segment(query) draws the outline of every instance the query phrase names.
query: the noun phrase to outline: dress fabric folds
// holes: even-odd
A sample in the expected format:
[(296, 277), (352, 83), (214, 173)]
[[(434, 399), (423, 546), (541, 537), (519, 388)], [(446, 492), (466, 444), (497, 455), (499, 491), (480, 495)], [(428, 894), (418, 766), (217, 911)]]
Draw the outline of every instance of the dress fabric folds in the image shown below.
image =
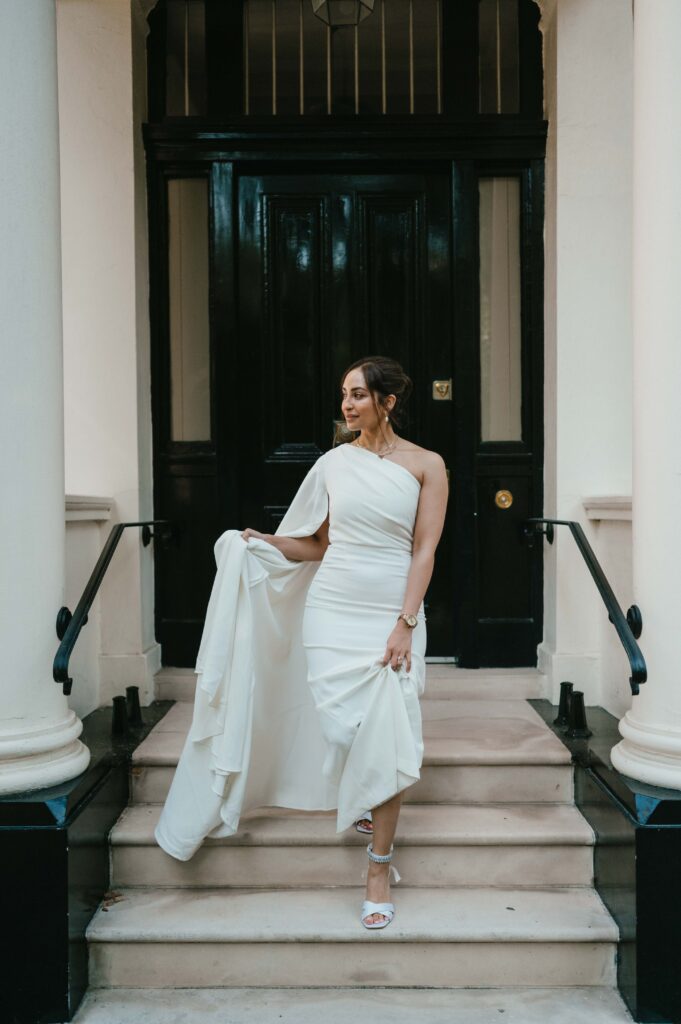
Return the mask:
[(274, 806), (307, 810), (337, 810), (336, 827), (340, 833), (366, 811), (402, 791), (418, 779), (424, 753), (419, 699), (425, 687), (426, 625), (422, 602), (413, 632), (411, 670), (381, 664), (387, 641), (400, 613), (410, 566), (420, 483), (405, 467), (354, 445), (343, 444), (324, 453), (308, 471), (275, 534), (292, 537), (311, 536), (329, 515), (329, 544), (321, 562), (293, 562), (260, 537), (244, 541), (239, 530), (226, 530), (215, 543), (216, 572), (196, 663), (197, 685), (191, 725), (155, 832), (156, 842), (172, 857), (188, 861), (206, 838), (226, 837), (237, 831), (241, 814), (259, 807)]

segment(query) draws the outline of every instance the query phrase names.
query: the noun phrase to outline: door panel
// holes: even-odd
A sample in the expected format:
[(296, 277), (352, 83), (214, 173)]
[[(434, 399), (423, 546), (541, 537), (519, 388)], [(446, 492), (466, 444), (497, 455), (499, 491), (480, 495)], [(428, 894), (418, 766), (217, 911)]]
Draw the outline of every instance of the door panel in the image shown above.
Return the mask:
[(423, 195), (395, 196), (359, 194), (357, 198), (359, 235), (358, 246), (360, 259), (359, 274), (362, 299), (360, 308), (363, 314), (363, 335), (368, 352), (390, 352), (395, 340), (403, 338), (413, 351), (413, 340), (421, 333), (416, 319), (421, 311), (419, 289), (423, 272), (421, 256), (422, 240), (419, 229), (422, 223)]
[[(301, 197), (292, 202), (283, 197), (271, 196), (262, 205), (262, 272), (266, 287), (262, 300), (266, 323), (261, 324), (264, 349), (266, 400), (263, 411), (264, 447), (270, 461), (290, 458), (300, 444), (306, 444), (316, 435), (320, 419), (320, 397), (317, 388), (325, 311), (323, 280), (327, 247), (326, 238), (327, 209), (323, 198)], [(305, 395), (305, 402), (291, 401), (292, 395)], [(251, 338), (245, 341), (250, 350)]]
[(532, 478), (529, 472), (502, 466), (485, 466), (478, 476), (477, 487), (476, 547), (478, 554), (477, 574), (478, 586), (476, 635), (478, 647), (477, 658), (481, 664), (527, 665), (532, 663), (536, 653), (536, 641), (534, 637), (534, 612), (537, 596), (534, 591), (533, 564), (523, 531), (523, 521), (532, 514)]
[(471, 442), (475, 496), (474, 595), (460, 649), (460, 665), (520, 666), (536, 664), (537, 647), (542, 635), (542, 545), (529, 547), (522, 526), (528, 517), (542, 514), (543, 501), (542, 478), (542, 391), (541, 302), (537, 301), (542, 279), (542, 179), (540, 167), (490, 171), (486, 167), (469, 168), (464, 204), (477, 214), (476, 304), (470, 320), (471, 339), (476, 339), (475, 355), (471, 354), (476, 401), (475, 430)]

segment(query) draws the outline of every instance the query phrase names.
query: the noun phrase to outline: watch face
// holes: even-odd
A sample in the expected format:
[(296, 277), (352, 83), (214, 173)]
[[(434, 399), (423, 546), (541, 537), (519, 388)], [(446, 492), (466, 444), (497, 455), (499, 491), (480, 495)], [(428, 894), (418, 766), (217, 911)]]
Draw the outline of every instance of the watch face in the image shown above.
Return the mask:
[(411, 628), (415, 627), (417, 623), (417, 619), (415, 616), (411, 615), (407, 615), (406, 618), (407, 623)]

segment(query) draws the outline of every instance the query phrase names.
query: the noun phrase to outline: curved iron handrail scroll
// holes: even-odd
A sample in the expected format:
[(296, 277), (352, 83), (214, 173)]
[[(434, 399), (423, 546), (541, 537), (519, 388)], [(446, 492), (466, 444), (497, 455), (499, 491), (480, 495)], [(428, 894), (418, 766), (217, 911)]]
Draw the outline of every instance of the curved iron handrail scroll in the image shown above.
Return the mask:
[(53, 677), (56, 682), (63, 685), (63, 694), (70, 695), (73, 681), (68, 675), (69, 659), (82, 628), (88, 622), (88, 613), (122, 534), (127, 527), (142, 527), (142, 542), (146, 547), (154, 535), (149, 527), (166, 527), (161, 533), (161, 540), (167, 540), (172, 534), (172, 524), (167, 520), (153, 520), (151, 521), (120, 523), (113, 526), (73, 614), (66, 606), (62, 607), (57, 615), (56, 628), (57, 634), (61, 641), (53, 663)]
[[(629, 660), (631, 671), (629, 682), (633, 695), (639, 694), (639, 685), (647, 680), (647, 667), (642, 653), (637, 641), (642, 629), (642, 619), (640, 610), (637, 605), (632, 605), (625, 616), (613, 592), (609, 582), (579, 522), (535, 517), (526, 520), (525, 532), (529, 538), (537, 533), (546, 534), (548, 542), (553, 543), (553, 526), (562, 525), (568, 526), (608, 611), (609, 617), (615, 628)], [(540, 524), (547, 524), (546, 531), (539, 529)]]

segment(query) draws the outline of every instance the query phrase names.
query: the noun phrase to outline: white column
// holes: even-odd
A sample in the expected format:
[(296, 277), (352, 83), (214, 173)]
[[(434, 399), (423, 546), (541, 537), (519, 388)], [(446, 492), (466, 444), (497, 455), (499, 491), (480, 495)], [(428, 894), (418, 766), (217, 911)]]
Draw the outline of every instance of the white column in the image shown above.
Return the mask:
[(53, 0), (1, 0), (0, 5), (0, 86), (3, 157), (0, 163), (0, 331), (3, 352), (0, 391), (0, 473), (3, 489), (0, 511), (1, 568), (0, 573), (0, 795), (59, 784), (78, 775), (88, 766), (90, 753), (78, 738), (82, 728), (51, 672), (58, 641), (54, 625), (64, 592), (65, 518), (58, 133), (55, 11)]
[(681, 90), (681, 4), (676, 0), (636, 0), (634, 22), (634, 117), (633, 270), (634, 381), (633, 565), (635, 599), (643, 614), (641, 645), (648, 665), (648, 679), (619, 725), (623, 740), (612, 749), (612, 763), (621, 773), (650, 784), (681, 789), (681, 174), (681, 122), (678, 107)]

